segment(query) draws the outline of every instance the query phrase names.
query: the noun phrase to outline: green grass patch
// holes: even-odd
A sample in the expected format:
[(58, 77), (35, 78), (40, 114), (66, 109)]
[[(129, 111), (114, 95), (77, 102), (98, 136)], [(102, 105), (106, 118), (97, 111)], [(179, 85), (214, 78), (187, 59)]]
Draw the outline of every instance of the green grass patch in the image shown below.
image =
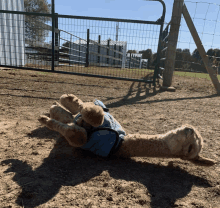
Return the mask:
[[(210, 76), (208, 75), (210, 74), (202, 73), (188, 72), (182, 72), (176, 71), (175, 70), (174, 75), (182, 76), (186, 76), (196, 78), (201, 78), (209, 80), (211, 80)], [(217, 76), (220, 81), (220, 75)]]

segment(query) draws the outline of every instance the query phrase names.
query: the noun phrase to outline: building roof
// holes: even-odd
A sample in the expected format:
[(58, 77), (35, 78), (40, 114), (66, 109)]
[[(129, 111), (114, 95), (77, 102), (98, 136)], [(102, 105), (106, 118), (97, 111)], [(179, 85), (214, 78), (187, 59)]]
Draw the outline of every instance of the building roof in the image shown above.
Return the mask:
[[(118, 46), (123, 46), (127, 45), (127, 41), (115, 41), (111, 40), (110, 43), (110, 45), (115, 45), (116, 44)], [(87, 41), (85, 40), (80, 40), (80, 39), (74, 42), (76, 44), (87, 44)], [(100, 44), (103, 45), (107, 45), (108, 44), (108, 40), (101, 40)], [(98, 43), (98, 40), (92, 40), (91, 39), (90, 44), (94, 44), (92, 43), (94, 42)]]

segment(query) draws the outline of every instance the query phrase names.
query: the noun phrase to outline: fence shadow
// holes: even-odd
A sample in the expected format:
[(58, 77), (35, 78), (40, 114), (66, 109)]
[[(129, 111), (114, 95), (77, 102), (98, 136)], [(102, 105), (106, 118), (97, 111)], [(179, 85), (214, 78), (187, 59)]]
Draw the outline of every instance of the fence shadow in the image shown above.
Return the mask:
[[(142, 101), (145, 100), (147, 98), (153, 97), (158, 94), (160, 93), (164, 93), (164, 92), (160, 90), (159, 86), (155, 87), (150, 87), (148, 83), (138, 82), (133, 82), (130, 86), (130, 87), (126, 95), (122, 97), (118, 97), (121, 100), (116, 101), (106, 105), (107, 108), (118, 107), (126, 105), (141, 104), (143, 104), (147, 102), (153, 103), (162, 102), (179, 101), (186, 100), (191, 100), (204, 99), (218, 97), (218, 95), (216, 94), (208, 95), (193, 97), (174, 98), (158, 99), (147, 101)], [(106, 101), (109, 101), (113, 99), (117, 99), (117, 96), (116, 98), (114, 97), (107, 97)], [(137, 86), (134, 85), (137, 84)], [(147, 75), (146, 78), (147, 80)]]
[[(128, 91), (127, 94), (118, 101), (114, 102), (110, 104), (106, 104), (106, 106), (107, 108), (118, 107), (125, 105), (131, 105), (139, 102), (145, 99), (156, 95), (156, 94), (161, 92), (159, 89), (153, 86), (149, 85), (149, 83), (139, 82), (132, 82)], [(147, 75), (143, 78), (146, 80), (152, 79), (153, 73), (151, 73)], [(110, 97), (107, 101), (111, 99)], [(137, 86), (134, 85), (137, 84)]]
[[(177, 199), (185, 197), (191, 190), (192, 186), (209, 187), (211, 186), (207, 180), (193, 175), (178, 167), (169, 168), (171, 167), (158, 165), (147, 162), (136, 162), (132, 159), (117, 159), (113, 157), (109, 159), (105, 159), (97, 157), (91, 153), (77, 148), (70, 147), (64, 139), (60, 137), (56, 142), (48, 157), (44, 159), (41, 165), (35, 169), (25, 162), (17, 159), (9, 159), (2, 162), (3, 163), (11, 166), (4, 172), (15, 172), (13, 179), (22, 189), (22, 191), (18, 197), (16, 203), (23, 206), (32, 208), (46, 203), (58, 194), (61, 187), (64, 186), (71, 186), (73, 187), (79, 184), (87, 182), (97, 176), (101, 175), (103, 171), (108, 171), (110, 177), (117, 180), (120, 179), (127, 181), (132, 181), (142, 183), (147, 189), (148, 193), (151, 198), (151, 207), (169, 207), (173, 205)], [(31, 134), (33, 138), (40, 139), (45, 139), (42, 135), (42, 128), (38, 128)], [(46, 135), (52, 133), (49, 129)], [(123, 193), (123, 189), (119, 189), (120, 193)], [(43, 129), (45, 134), (46, 129)]]

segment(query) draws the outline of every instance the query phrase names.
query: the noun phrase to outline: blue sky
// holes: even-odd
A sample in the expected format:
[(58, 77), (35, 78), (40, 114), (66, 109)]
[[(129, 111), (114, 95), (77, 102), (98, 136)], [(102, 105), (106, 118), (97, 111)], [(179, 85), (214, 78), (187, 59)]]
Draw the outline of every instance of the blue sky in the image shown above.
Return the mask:
[[(154, 1), (134, 0), (76, 0), (55, 0), (55, 11), (60, 14), (97, 17), (120, 18), (125, 19), (144, 20), (155, 21), (162, 15), (162, 5), (158, 2)], [(191, 15), (194, 20), (195, 24), (206, 50), (209, 48), (220, 48), (220, 4), (219, 0), (202, 0), (198, 1), (207, 3), (194, 3), (199, 0), (192, 0), (190, 1), (185, 1), (188, 9)], [(158, 38), (158, 28), (151, 26), (145, 27), (146, 25), (139, 26), (132, 24), (125, 24), (119, 23), (119, 41), (128, 41), (128, 49), (142, 50), (144, 49), (151, 48), (156, 53)], [(59, 19), (59, 28), (72, 33), (79, 37), (84, 38), (86, 37), (86, 28), (90, 27), (92, 35), (90, 39), (97, 40), (98, 34), (101, 34), (102, 40), (109, 38), (115, 40), (116, 36), (116, 23), (103, 22), (93, 21), (87, 22), (76, 20)], [(195, 45), (184, 20), (181, 20), (181, 27), (178, 44), (178, 48), (190, 48), (191, 53), (195, 49)], [(164, 0), (167, 9), (165, 21), (169, 23), (172, 13), (173, 0)], [(64, 39), (68, 39), (70, 38), (67, 34), (63, 34)], [(144, 32), (135, 36), (138, 30)], [(148, 31), (154, 31), (151, 33)], [(85, 32), (80, 31), (81, 29)], [(132, 30), (127, 30), (129, 28)]]

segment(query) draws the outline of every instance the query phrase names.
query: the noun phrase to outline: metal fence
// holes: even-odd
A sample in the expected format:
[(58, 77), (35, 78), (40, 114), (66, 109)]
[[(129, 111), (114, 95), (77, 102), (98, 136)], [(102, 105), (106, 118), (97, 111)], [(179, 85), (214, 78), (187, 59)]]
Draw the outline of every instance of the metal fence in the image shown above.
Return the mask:
[[(21, 7), (20, 11), (13, 11), (8, 8), (0, 8), (0, 28), (5, 28), (1, 33), (1, 53), (0, 66), (13, 67), (24, 69), (80, 75), (124, 80), (141, 81), (155, 84), (155, 82), (158, 77), (161, 52), (161, 43), (165, 14), (165, 5), (163, 0), (156, 0), (163, 5), (163, 12), (160, 18), (155, 21), (147, 21), (109, 18), (62, 15), (55, 13), (54, 8), (54, 0), (52, 0), (52, 9), (51, 14), (24, 12), (24, 7)], [(13, 44), (12, 39), (16, 37), (8, 36), (15, 25), (3, 23), (6, 21), (10, 21), (19, 26), (17, 42), (21, 45), (16, 45), (17, 51), (8, 50)], [(156, 54), (154, 61), (150, 64), (144, 55), (144, 51), (151, 49)], [(19, 59), (22, 62), (4, 62), (3, 59), (12, 60), (12, 52), (16, 57), (16, 52), (20, 54)], [(150, 72), (152, 75), (150, 79), (145, 78)], [(9, 39), (6, 44), (5, 40), (6, 35)]]
[(168, 46), (168, 42), (170, 27), (171, 22), (169, 22), (166, 27), (162, 33), (161, 43), (160, 46), (161, 46), (160, 50), (161, 56), (159, 65), (158, 76), (159, 79), (163, 79), (163, 73), (165, 69), (166, 51), (167, 53)]
[[(219, 42), (220, 36), (219, 32), (220, 18), (220, 6), (219, 2), (214, 3), (208, 2), (210, 1), (204, 2), (196, 1), (194, 2), (185, 0), (185, 4), (189, 11), (194, 24), (197, 31), (201, 40), (206, 51), (206, 54), (209, 58), (209, 63), (218, 75), (218, 71), (220, 71), (220, 47)], [(187, 27), (186, 22), (183, 16), (182, 16), (176, 53), (175, 69), (176, 71), (193, 72), (204, 73), (208, 73), (206, 68), (203, 62), (195, 43), (189, 30)]]

